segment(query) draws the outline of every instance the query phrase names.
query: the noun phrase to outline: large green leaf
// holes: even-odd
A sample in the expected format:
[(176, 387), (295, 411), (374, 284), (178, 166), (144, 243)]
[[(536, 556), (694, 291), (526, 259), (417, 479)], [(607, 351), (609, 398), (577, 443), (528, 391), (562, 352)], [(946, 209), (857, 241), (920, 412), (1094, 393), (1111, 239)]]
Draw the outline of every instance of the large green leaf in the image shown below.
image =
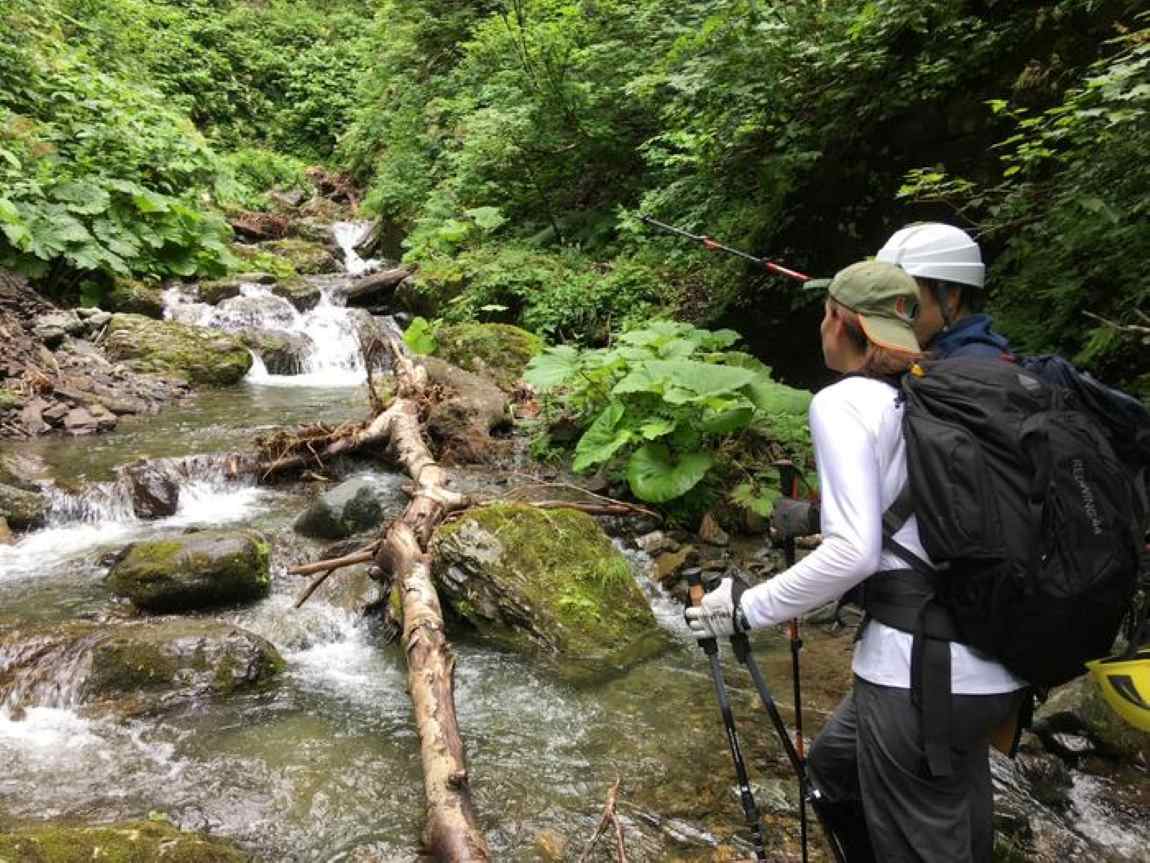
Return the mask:
[(594, 465), (607, 461), (623, 446), (631, 440), (631, 432), (625, 428), (617, 428), (626, 410), (623, 404), (613, 401), (608, 404), (580, 439), (575, 450), (576, 457), (572, 465), (573, 471), (580, 472)]
[(523, 377), (532, 386), (542, 392), (564, 384), (577, 370), (580, 356), (578, 349), (565, 345), (548, 348), (542, 353), (533, 357), (526, 367)]
[(667, 446), (652, 443), (644, 445), (633, 453), (627, 466), (627, 479), (632, 492), (642, 500), (653, 503), (661, 503), (680, 497), (700, 482), (713, 464), (713, 458), (709, 453), (696, 451), (687, 453), (676, 460)]
[(429, 355), (435, 353), (438, 347), (438, 341), (436, 335), (436, 326), (429, 322), (421, 316), (417, 316), (412, 320), (403, 334), (403, 339), (406, 346), (413, 352), (420, 355)]
[(89, 215), (101, 213), (107, 210), (111, 200), (107, 190), (91, 182), (81, 181), (70, 181), (55, 187), (51, 192), (53, 198), (58, 201), (64, 202), (71, 212), (80, 214)]

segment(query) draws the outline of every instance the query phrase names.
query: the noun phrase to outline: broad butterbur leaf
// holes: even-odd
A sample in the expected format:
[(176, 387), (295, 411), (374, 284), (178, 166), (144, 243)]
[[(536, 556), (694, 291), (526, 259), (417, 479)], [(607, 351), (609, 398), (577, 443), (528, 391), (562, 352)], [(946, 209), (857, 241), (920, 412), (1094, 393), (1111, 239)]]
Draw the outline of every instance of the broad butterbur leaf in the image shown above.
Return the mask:
[(642, 500), (653, 503), (662, 503), (682, 496), (700, 482), (713, 464), (713, 458), (709, 453), (697, 451), (687, 453), (676, 459), (669, 448), (661, 444), (649, 443), (635, 451), (628, 462), (627, 479), (632, 492)]

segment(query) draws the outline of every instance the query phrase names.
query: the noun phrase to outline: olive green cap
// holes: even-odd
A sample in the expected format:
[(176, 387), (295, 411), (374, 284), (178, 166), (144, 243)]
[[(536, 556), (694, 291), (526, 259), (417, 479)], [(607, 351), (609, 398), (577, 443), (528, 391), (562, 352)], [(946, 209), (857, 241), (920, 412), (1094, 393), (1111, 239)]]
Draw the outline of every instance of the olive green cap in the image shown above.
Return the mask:
[(916, 281), (898, 266), (875, 260), (867, 260), (853, 264), (838, 272), (830, 283), (828, 293), (833, 300), (858, 315), (867, 339), (880, 347), (904, 353), (922, 353), (912, 326), (918, 313), (919, 295)]

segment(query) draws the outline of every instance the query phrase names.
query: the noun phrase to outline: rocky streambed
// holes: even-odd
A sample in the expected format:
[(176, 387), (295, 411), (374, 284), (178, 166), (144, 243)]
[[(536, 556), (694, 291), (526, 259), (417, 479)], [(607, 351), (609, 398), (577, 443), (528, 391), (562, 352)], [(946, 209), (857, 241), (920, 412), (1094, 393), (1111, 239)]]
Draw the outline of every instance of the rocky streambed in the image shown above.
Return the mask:
[[(305, 275), (288, 296), (261, 276), (221, 286), (177, 286), (161, 301), (174, 325), (207, 327), (211, 338), (247, 338), (249, 367), (240, 383), (179, 401), (156, 415), (123, 414), (113, 435), (35, 438), (3, 447), (7, 476), (40, 507), (0, 551), (0, 856), (29, 859), (51, 846), (118, 848), (125, 842), (144, 860), (160, 845), (187, 844), (190, 860), (410, 860), (416, 858), (424, 810), (419, 753), (400, 648), (386, 643), (387, 627), (364, 609), (380, 597), (366, 565), (337, 573), (299, 610), (292, 605), (307, 579), (287, 574), (288, 566), (333, 554), (405, 506), (404, 479), (375, 458), (329, 465), (323, 476), (271, 487), (232, 479), (211, 454), (246, 448), (253, 432), (296, 423), (361, 419), (368, 409), (356, 356), (347, 346), (371, 313), (346, 309), (339, 289), (351, 274)], [(505, 502), (449, 523), (435, 542), (456, 657), (456, 701), (480, 818), (497, 860), (577, 860), (595, 829), (609, 788), (620, 780), (619, 816), (631, 860), (731, 860), (748, 857), (730, 765), (705, 662), (683, 627), (676, 580), (686, 565), (766, 576), (781, 564), (758, 540), (732, 540), (710, 524), (701, 537), (624, 519), (516, 509), (512, 486), (558, 477), (515, 456), (507, 443), (512, 471), (461, 467), (454, 471), (459, 491)], [(1081, 686), (1052, 700), (1018, 762), (995, 760), (1001, 859), (1146, 861), (1149, 841), (1146, 744), (1110, 724)], [(727, 658), (728, 675), (773, 859), (799, 860), (794, 782), (748, 680)], [(808, 731), (816, 732), (849, 684), (850, 631), (833, 631), (815, 618), (805, 626), (804, 701)], [(786, 716), (791, 716), (789, 654), (782, 633), (758, 634), (755, 648)], [(259, 339), (295, 343), (296, 359), (283, 367), (258, 352)], [(484, 373), (482, 345), (454, 361)], [(526, 584), (519, 575), (530, 568), (554, 579)], [(540, 613), (540, 590), (553, 600), (551, 617)], [(131, 472), (145, 457), (159, 476)], [(605, 846), (594, 859), (615, 859)]]

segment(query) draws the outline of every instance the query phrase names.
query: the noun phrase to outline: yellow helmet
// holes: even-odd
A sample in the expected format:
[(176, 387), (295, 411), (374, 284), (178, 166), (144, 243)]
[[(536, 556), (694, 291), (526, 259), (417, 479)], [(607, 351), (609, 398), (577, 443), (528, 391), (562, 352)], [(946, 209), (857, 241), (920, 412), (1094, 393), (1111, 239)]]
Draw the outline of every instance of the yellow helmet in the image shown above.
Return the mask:
[(1145, 646), (1136, 651), (1113, 657), (1088, 662), (1087, 666), (1109, 706), (1128, 723), (1141, 731), (1150, 733), (1150, 646)]

